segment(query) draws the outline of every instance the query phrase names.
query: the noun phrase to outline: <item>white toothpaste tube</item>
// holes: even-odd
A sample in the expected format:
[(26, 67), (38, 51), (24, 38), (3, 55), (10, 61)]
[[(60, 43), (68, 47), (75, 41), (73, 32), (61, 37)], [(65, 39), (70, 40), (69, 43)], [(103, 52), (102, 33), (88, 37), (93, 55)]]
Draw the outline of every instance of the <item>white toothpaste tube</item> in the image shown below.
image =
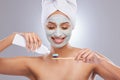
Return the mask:
[[(23, 47), (26, 47), (26, 42), (23, 36), (22, 36), (18, 34), (16, 34), (13, 40), (12, 44)], [(36, 50), (34, 51), (37, 53), (43, 55), (49, 54), (50, 52), (47, 47), (42, 44), (41, 44), (40, 48), (39, 48)]]

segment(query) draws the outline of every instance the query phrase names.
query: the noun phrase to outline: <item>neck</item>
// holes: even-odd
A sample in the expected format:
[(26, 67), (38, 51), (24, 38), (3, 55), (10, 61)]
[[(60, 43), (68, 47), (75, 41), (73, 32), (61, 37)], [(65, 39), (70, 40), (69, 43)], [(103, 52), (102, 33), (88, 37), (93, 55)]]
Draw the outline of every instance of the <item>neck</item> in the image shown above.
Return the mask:
[(70, 55), (69, 52), (70, 54), (70, 50), (73, 48), (68, 44), (66, 44), (66, 45), (60, 48), (58, 48), (52, 47), (51, 50), (51, 54), (59, 54), (59, 57), (65, 57)]

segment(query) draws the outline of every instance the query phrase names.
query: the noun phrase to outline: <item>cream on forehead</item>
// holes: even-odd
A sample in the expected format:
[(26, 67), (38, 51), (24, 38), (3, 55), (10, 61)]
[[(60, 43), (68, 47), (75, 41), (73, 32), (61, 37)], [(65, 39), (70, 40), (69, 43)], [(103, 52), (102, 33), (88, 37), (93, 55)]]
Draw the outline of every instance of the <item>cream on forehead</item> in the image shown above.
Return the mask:
[(57, 24), (66, 23), (64, 22), (69, 22), (71, 25), (71, 23), (70, 19), (63, 15), (59, 14), (55, 14), (51, 16), (47, 19), (47, 24), (49, 22), (53, 22)]

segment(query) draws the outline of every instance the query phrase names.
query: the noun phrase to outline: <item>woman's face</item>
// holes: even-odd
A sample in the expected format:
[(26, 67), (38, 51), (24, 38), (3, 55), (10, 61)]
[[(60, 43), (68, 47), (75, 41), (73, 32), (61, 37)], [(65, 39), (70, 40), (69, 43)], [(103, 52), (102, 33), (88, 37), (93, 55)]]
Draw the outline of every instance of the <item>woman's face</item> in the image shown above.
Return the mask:
[(55, 14), (51, 16), (47, 19), (45, 26), (45, 29), (47, 37), (49, 41), (53, 47), (60, 48), (66, 45), (68, 42), (70, 38), (72, 31), (73, 26), (72, 28), (71, 23), (71, 22), (66, 16), (59, 14)]

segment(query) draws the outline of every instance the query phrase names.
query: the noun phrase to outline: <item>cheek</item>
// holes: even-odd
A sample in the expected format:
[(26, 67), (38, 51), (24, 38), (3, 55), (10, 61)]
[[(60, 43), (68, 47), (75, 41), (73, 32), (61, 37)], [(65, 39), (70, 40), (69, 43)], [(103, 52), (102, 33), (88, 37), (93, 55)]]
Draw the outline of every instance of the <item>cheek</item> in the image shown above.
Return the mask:
[(45, 30), (47, 36), (51, 36), (55, 31), (56, 30), (52, 30), (46, 29)]
[(63, 30), (63, 33), (66, 35), (71, 35), (72, 31), (72, 29), (67, 29), (69, 30)]

